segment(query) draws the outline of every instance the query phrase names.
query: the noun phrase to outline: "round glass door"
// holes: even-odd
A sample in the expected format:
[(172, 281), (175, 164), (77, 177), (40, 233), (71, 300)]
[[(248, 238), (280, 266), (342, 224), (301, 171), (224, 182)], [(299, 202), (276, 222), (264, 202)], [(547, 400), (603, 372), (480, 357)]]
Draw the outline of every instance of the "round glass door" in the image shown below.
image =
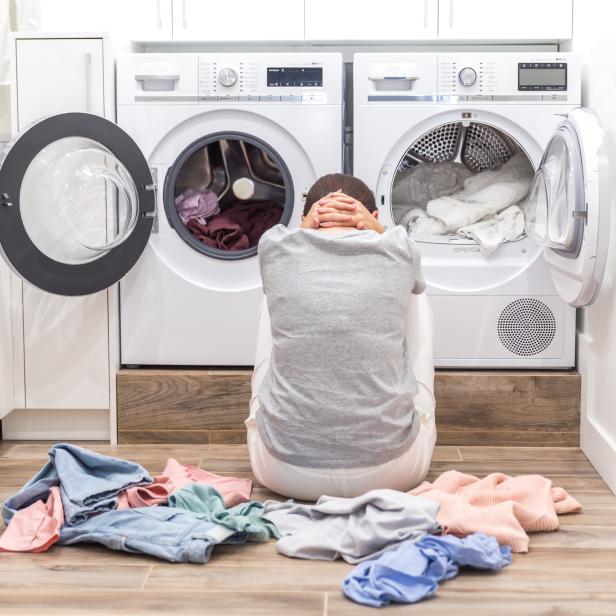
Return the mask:
[(538, 170), (535, 176), (524, 207), (528, 233), (545, 247), (550, 248), (564, 255), (575, 257), (578, 253), (581, 245), (583, 232), (583, 217), (577, 212), (584, 212), (586, 208), (583, 189), (584, 183), (580, 148), (576, 137), (564, 124), (554, 134), (547, 147)]
[(28, 166), (21, 185), (20, 198), (21, 215), (26, 232), (38, 249), (51, 259), (66, 264), (79, 264), (96, 260), (127, 239), (136, 227), (138, 212), (138, 199), (137, 188), (125, 165), (105, 147), (91, 140), (78, 137), (70, 137), (53, 142), (39, 151)]
[(68, 113), (47, 118), (31, 126), (11, 144), (0, 168), (0, 244), (4, 258), (23, 279), (44, 290), (63, 295), (84, 295), (104, 289), (121, 279), (135, 263), (147, 244), (155, 212), (155, 197), (150, 170), (138, 147), (126, 133), (116, 125), (98, 116), (80, 113)]

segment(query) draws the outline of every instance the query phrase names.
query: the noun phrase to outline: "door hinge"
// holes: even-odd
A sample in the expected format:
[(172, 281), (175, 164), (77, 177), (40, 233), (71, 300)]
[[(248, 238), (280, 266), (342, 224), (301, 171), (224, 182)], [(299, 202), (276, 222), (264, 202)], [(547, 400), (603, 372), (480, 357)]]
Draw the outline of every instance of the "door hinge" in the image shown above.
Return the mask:
[(588, 214), (586, 210), (577, 210), (572, 212), (572, 217), (575, 219), (581, 219), (585, 221), (587, 220), (588, 216)]
[(143, 186), (143, 189), (147, 191), (153, 191), (155, 194), (155, 209), (152, 211), (144, 212), (142, 217), (153, 219), (152, 233), (158, 233), (158, 217), (157, 212), (158, 202), (158, 194), (157, 169), (151, 166), (150, 171), (153, 182), (149, 184)]

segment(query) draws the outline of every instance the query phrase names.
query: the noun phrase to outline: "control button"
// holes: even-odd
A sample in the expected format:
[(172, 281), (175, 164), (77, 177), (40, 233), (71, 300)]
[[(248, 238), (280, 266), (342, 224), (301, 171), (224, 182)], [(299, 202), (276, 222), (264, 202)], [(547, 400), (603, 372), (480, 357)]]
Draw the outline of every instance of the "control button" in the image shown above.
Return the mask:
[(200, 100), (203, 101), (211, 102), (212, 101), (217, 101), (218, 97), (217, 96), (209, 95), (204, 95), (199, 97)]
[(468, 95), (467, 100), (470, 101), (484, 102), (493, 100), (493, 96), (491, 95)]
[(567, 101), (568, 99), (567, 95), (559, 94), (553, 94), (549, 95), (542, 95), (542, 100), (545, 101), (556, 102), (560, 102)]
[(218, 75), (218, 80), (221, 85), (225, 87), (229, 87), (234, 86), (238, 79), (237, 72), (233, 68), (227, 67), (222, 69), (221, 69)]
[(238, 102), (240, 97), (236, 96), (228, 96), (224, 95), (226, 96), (218, 96), (218, 102)]
[(448, 95), (442, 95), (437, 98), (438, 102), (453, 104), (454, 103), (467, 101), (468, 96)]
[(252, 98), (249, 96), (239, 96), (238, 98), (239, 102), (247, 102)]
[(476, 70), (471, 67), (465, 67), (460, 70), (458, 74), (458, 78), (462, 86), (467, 87), (471, 87), (476, 83), (477, 79), (477, 74)]
[(281, 99), (280, 95), (266, 95), (264, 96), (259, 96), (259, 100), (262, 102), (279, 102)]
[(305, 102), (323, 102), (324, 98), (325, 97), (321, 94), (313, 93), (309, 94), (306, 94), (302, 95), (302, 99), (301, 100)]

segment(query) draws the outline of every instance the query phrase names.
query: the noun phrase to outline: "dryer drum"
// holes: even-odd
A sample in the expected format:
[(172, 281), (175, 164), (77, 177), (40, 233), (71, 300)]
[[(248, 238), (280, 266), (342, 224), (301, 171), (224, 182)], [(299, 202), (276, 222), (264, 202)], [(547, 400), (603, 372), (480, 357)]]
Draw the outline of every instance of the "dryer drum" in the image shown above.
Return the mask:
[(291, 217), (294, 191), (289, 171), (283, 160), (269, 145), (255, 137), (240, 133), (226, 132), (213, 134), (196, 141), (183, 151), (167, 174), (165, 182), (165, 208), (170, 224), (191, 247), (209, 256), (221, 259), (240, 259), (255, 255), (259, 238), (266, 230), (279, 223), (286, 224)]
[(463, 163), (474, 173), (485, 171), (505, 162), (519, 150), (517, 144), (509, 137), (497, 129), (484, 124), (472, 122), (467, 125), (461, 122), (452, 122), (437, 127), (422, 135), (408, 150), (398, 167), (398, 171), (405, 170), (410, 168), (421, 162), (441, 162), (446, 161)]

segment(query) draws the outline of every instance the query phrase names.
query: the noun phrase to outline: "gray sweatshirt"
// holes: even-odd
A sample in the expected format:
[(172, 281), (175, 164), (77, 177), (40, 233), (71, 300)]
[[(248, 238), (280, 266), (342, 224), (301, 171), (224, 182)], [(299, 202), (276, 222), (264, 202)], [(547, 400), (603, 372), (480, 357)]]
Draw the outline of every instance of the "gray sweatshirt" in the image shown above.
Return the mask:
[(409, 449), (419, 429), (413, 403), (417, 387), (410, 363), (405, 336), (406, 322), (411, 293), (421, 293), (425, 288), (418, 251), (404, 229), (398, 226), (381, 234), (353, 229), (339, 234), (331, 234), (316, 230), (290, 229), (278, 224), (263, 235), (259, 244), (261, 274), (271, 320), (272, 350), (269, 367), (258, 393), (261, 406), (256, 418), (259, 434), (269, 451), (279, 459), (298, 466), (332, 469), (374, 466), (397, 458)]

